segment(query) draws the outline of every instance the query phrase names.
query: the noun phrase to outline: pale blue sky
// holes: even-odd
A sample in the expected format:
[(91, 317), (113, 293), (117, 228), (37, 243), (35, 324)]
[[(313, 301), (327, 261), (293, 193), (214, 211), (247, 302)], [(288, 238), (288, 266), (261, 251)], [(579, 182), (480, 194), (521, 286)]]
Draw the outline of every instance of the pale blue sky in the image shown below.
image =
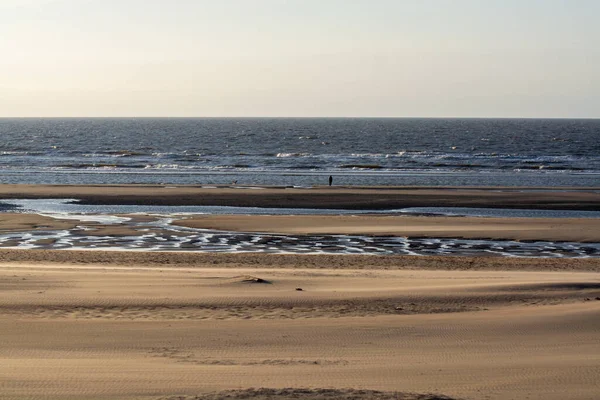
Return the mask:
[(0, 116), (351, 116), (492, 117), (600, 117), (600, 0), (195, 0), (0, 0)]

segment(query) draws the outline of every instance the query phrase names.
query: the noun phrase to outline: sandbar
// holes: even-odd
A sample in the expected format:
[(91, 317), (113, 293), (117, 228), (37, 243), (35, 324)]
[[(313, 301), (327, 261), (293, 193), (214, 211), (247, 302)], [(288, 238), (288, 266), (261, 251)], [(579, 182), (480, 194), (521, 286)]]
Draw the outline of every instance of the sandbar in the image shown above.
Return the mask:
[(175, 225), (197, 228), (249, 232), (296, 234), (332, 234), (383, 236), (426, 237), (502, 240), (600, 242), (600, 219), (570, 218), (499, 218), (465, 217), (360, 215), (349, 216), (329, 215), (294, 216), (281, 215), (201, 215), (176, 221)]
[(473, 207), (570, 210), (600, 210), (600, 188), (557, 188), (553, 189), (523, 188), (462, 188), (446, 187), (442, 188), (412, 187), (315, 187), (311, 188), (273, 187), (250, 188), (230, 186), (206, 187), (199, 185), (41, 185), (6, 184), (0, 186), (0, 199), (21, 198), (26, 199), (47, 198), (78, 199), (85, 204), (170, 205), (205, 205), (251, 207), (383, 210), (410, 207)]
[[(173, 225), (199, 229), (206, 229), (226, 231), (305, 235), (326, 234), (335, 235), (392, 236), (418, 238), (444, 238), (537, 241), (600, 243), (600, 218), (508, 218), (421, 216), (365, 214), (361, 215), (198, 215), (174, 218)], [(105, 236), (134, 236), (143, 234), (139, 229), (127, 222), (106, 224), (88, 221), (82, 221), (32, 214), (10, 213), (0, 213), (0, 233), (54, 230), (85, 230), (86, 235)], [(156, 217), (140, 215), (122, 215), (136, 222), (156, 220)]]

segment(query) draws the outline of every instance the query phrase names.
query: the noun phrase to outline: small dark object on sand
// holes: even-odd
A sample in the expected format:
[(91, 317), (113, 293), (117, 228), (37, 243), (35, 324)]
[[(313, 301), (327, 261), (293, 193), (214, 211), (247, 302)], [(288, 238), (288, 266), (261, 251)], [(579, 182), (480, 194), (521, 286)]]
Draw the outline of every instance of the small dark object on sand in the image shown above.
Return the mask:
[(256, 283), (271, 284), (272, 282), (265, 279), (260, 278), (252, 276), (244, 276), (240, 277), (240, 282), (245, 283)]
[(303, 289), (299, 287), (298, 287), (294, 290), (299, 291), (303, 291)]

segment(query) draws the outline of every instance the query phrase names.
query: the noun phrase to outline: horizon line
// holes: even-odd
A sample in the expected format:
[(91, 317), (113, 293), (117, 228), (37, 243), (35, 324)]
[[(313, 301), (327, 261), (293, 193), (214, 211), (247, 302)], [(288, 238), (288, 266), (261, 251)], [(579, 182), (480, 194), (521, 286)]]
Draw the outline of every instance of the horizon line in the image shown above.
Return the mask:
[(0, 119), (546, 119), (565, 120), (569, 119), (574, 120), (593, 120), (600, 119), (600, 116), (594, 117), (568, 117), (564, 116), (554, 117), (538, 116), (540, 117), (508, 116), (138, 116), (133, 115), (129, 116), (0, 116)]

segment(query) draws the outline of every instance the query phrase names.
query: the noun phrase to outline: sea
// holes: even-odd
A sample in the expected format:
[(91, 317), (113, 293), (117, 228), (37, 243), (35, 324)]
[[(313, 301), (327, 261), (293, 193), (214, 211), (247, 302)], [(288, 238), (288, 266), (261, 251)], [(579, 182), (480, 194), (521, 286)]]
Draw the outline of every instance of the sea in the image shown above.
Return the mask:
[(0, 183), (48, 184), (183, 184), (218, 185), (235, 183), (239, 185), (268, 185), (309, 187), (327, 184), (331, 174), (334, 185), (381, 186), (497, 186), (520, 187), (600, 187), (600, 119), (427, 119), (405, 118), (35, 118), (31, 119), (1, 118), (0, 123)]

